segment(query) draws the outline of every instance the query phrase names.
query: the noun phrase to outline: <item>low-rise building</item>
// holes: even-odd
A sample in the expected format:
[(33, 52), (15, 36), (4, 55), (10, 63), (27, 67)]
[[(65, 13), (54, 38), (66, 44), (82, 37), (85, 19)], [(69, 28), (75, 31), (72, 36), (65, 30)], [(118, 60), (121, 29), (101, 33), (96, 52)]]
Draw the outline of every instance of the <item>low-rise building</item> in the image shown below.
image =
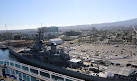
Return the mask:
[(108, 76), (111, 75), (116, 75), (126, 77), (130, 76), (134, 71), (135, 73), (135, 69), (129, 68), (131, 67), (127, 67), (115, 66), (109, 66), (106, 71), (106, 73)]
[(48, 43), (50, 46), (52, 42), (54, 42), (58, 45), (62, 44), (63, 42), (64, 41), (60, 38), (55, 38), (53, 39), (49, 39)]

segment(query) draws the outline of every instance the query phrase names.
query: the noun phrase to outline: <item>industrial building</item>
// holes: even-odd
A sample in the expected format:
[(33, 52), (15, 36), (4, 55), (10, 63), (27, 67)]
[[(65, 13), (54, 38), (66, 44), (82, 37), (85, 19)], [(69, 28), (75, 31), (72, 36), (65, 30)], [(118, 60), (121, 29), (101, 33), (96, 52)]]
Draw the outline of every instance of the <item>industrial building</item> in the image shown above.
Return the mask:
[(107, 76), (113, 76), (111, 75), (116, 76), (121, 76), (126, 77), (130, 76), (134, 71), (135, 73), (135, 69), (130, 68), (128, 67), (114, 66), (109, 66), (106, 71)]
[(58, 45), (62, 44), (63, 42), (64, 41), (60, 38), (53, 38), (55, 39), (50, 39), (48, 42), (48, 43), (50, 46), (52, 42), (54, 42)]

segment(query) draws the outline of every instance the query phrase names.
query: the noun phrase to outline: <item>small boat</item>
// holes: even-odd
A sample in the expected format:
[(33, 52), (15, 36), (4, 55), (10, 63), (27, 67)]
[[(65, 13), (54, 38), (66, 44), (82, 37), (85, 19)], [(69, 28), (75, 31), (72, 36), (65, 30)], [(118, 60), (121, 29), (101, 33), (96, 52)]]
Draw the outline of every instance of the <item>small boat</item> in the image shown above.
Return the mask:
[(0, 49), (4, 50), (7, 49), (7, 46), (3, 45), (0, 45)]

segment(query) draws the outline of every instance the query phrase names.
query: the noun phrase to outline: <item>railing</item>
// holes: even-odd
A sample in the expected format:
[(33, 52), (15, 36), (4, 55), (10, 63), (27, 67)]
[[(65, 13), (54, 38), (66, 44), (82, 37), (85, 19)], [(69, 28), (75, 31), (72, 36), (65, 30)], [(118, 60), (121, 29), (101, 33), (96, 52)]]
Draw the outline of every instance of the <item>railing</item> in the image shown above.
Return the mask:
[(28, 81), (85, 81), (83, 80), (72, 77), (57, 73), (43, 69), (32, 66), (25, 64), (14, 61), (8, 60), (0, 60), (0, 63), (1, 65), (6, 64), (7, 68), (6, 67), (6, 72), (7, 76), (13, 77), (13, 78), (17, 80)]

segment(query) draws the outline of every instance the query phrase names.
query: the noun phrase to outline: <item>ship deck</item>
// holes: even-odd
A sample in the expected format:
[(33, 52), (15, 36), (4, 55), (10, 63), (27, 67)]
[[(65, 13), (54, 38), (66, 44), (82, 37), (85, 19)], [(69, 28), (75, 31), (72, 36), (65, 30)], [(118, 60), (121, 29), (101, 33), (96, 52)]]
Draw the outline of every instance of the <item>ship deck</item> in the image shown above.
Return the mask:
[(18, 81), (14, 79), (9, 77), (5, 78), (0, 77), (0, 81)]

